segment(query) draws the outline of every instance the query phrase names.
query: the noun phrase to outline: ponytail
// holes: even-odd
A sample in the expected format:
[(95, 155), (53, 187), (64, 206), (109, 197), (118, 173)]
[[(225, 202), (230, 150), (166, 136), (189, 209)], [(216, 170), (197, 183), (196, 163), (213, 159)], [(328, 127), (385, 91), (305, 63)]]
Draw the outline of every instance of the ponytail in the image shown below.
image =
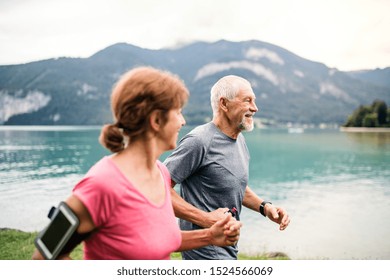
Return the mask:
[(122, 151), (125, 147), (124, 137), (123, 133), (119, 127), (115, 124), (109, 124), (103, 126), (99, 139), (99, 141), (102, 145), (113, 153), (116, 153)]

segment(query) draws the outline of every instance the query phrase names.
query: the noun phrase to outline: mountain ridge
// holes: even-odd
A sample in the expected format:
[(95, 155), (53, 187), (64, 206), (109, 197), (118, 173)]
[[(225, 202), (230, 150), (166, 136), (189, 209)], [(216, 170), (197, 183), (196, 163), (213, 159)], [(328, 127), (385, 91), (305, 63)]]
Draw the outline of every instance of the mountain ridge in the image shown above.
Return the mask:
[(172, 49), (149, 50), (125, 43), (117, 43), (101, 50), (87, 58), (57, 58), (17, 65), (0, 66), (0, 124), (9, 125), (99, 125), (111, 121), (109, 101), (112, 86), (122, 73), (134, 67), (146, 65), (167, 70), (179, 76), (185, 82), (191, 93), (190, 100), (184, 111), (188, 124), (203, 123), (211, 118), (211, 108), (209, 104), (209, 92), (212, 85), (224, 75), (233, 74), (242, 76), (250, 81), (255, 92), (260, 110), (256, 116), (280, 123), (333, 123), (342, 124), (350, 113), (361, 104), (369, 104), (376, 99), (381, 99), (390, 104), (390, 68), (359, 71), (343, 72), (319, 62), (307, 60), (285, 49), (269, 43), (254, 40), (239, 42), (221, 40), (213, 43), (199, 42)]

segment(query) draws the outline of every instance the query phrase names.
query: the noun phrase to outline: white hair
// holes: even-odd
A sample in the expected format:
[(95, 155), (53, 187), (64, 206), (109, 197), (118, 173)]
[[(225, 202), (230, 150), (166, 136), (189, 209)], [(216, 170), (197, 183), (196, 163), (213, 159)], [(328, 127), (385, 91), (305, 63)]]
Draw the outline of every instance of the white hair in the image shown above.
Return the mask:
[(219, 111), (219, 102), (221, 97), (227, 98), (229, 101), (235, 98), (241, 90), (246, 89), (251, 87), (250, 83), (245, 79), (241, 77), (233, 75), (229, 75), (223, 77), (216, 82), (211, 89), (211, 94), (210, 98), (213, 115), (216, 116)]

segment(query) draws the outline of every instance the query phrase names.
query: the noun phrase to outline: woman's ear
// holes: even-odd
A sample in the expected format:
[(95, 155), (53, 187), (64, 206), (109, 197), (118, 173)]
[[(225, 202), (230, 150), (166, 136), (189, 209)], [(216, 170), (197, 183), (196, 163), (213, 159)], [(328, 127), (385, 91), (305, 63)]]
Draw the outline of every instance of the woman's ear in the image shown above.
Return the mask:
[(159, 110), (154, 110), (151, 114), (149, 120), (150, 126), (152, 129), (153, 130), (157, 132), (158, 131), (161, 129), (161, 111)]

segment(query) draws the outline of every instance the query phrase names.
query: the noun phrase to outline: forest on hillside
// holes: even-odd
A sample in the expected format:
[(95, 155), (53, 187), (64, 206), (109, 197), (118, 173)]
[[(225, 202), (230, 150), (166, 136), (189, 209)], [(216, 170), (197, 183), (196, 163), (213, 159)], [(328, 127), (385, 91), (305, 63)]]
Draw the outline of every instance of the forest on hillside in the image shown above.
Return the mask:
[(347, 127), (390, 127), (390, 108), (388, 108), (386, 103), (382, 100), (376, 100), (370, 105), (362, 105), (357, 108), (348, 118), (344, 126)]

